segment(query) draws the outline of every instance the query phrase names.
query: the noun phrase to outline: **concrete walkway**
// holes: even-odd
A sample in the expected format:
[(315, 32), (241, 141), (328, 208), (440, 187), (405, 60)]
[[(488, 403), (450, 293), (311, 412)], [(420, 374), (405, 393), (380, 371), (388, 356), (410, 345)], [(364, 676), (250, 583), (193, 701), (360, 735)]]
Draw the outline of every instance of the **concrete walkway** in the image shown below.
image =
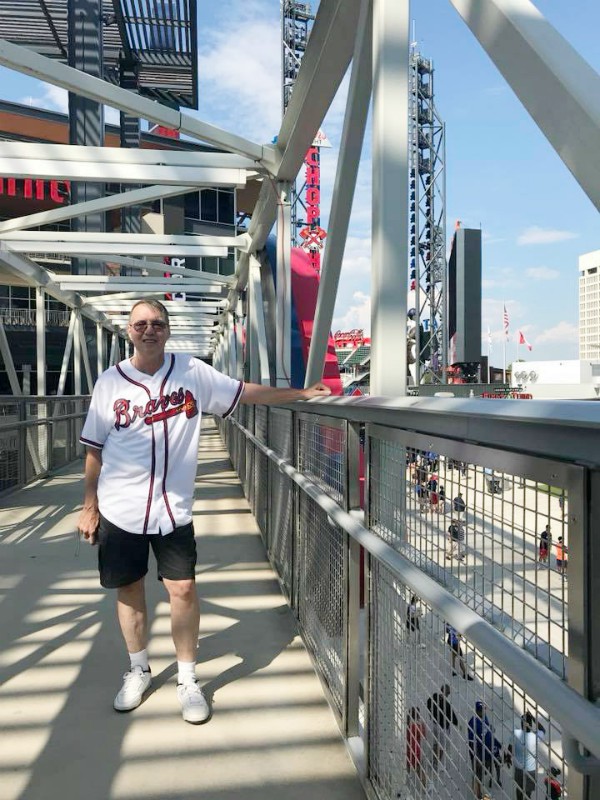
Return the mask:
[(266, 559), (257, 528), (212, 420), (204, 422), (194, 517), (199, 548), (198, 579), (202, 613), (198, 673), (213, 703), (213, 718), (203, 727), (183, 723), (175, 692), (176, 673), (166, 598), (152, 563), (147, 582), (151, 632), (149, 648), (154, 679), (152, 692), (141, 706), (129, 714), (117, 714), (111, 704), (128, 663), (114, 614), (114, 596), (100, 588), (95, 567), (96, 552), (83, 542), (78, 552), (75, 534), (76, 511), (82, 495), (81, 461), (50, 480), (38, 482), (3, 499), (0, 513), (0, 800), (141, 800), (149, 798), (171, 800), (363, 800), (363, 792), (290, 613)]

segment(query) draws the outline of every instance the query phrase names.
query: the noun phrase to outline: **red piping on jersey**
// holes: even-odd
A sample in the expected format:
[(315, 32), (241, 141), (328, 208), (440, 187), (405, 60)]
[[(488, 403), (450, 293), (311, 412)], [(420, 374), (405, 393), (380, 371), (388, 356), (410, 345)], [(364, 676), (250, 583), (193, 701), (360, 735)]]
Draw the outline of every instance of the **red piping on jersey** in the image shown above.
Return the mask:
[[(156, 465), (155, 442), (154, 428), (152, 428), (151, 470), (150, 483), (146, 511), (143, 530), (143, 534), (147, 533), (150, 512), (151, 508)], [(152, 399), (149, 389), (143, 384), (127, 376), (117, 363), (116, 368), (123, 378), (134, 385), (144, 389), (150, 400)]]
[[(175, 520), (170, 507), (166, 490), (166, 479), (168, 468), (168, 427), (167, 418), (163, 419), (164, 441), (165, 450), (164, 457), (165, 461), (164, 466), (162, 482), (162, 493), (166, 509), (173, 525), (174, 530), (176, 526)], [(167, 381), (174, 368), (175, 362), (175, 355), (171, 353), (171, 364), (164, 379), (160, 389), (160, 398), (163, 398), (164, 389)]]
[(227, 411), (223, 415), (223, 419), (227, 418), (235, 409), (240, 397), (244, 387), (244, 381), (240, 382), (240, 383), (234, 399), (231, 405)]

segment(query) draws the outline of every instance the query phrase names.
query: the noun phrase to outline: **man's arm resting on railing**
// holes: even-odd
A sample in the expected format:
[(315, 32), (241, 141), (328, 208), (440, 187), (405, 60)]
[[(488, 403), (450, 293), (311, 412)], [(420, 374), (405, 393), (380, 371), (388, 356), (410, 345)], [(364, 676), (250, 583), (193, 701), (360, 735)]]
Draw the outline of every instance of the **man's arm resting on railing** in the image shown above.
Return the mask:
[(309, 387), (304, 389), (286, 388), (278, 388), (251, 383), (245, 383), (240, 402), (246, 404), (268, 405), (271, 404), (285, 404), (301, 400), (307, 400), (316, 397), (325, 397), (330, 395), (331, 391), (329, 387), (321, 383), (316, 383)]
[(96, 544), (96, 537), (99, 519), (97, 492), (97, 486), (102, 464), (102, 450), (87, 446), (86, 451), (84, 481), (84, 494), (83, 507), (78, 520), (77, 526), (79, 531), (88, 542), (92, 545)]

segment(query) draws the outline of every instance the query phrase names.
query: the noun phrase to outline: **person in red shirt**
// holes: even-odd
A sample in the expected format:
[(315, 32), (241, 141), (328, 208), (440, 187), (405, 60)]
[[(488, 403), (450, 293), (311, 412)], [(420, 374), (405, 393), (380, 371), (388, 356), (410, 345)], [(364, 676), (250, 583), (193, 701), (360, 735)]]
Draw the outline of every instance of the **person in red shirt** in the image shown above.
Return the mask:
[(418, 708), (411, 706), (407, 718), (407, 733), (406, 737), (407, 745), (406, 764), (408, 774), (413, 770), (424, 789), (427, 785), (427, 779), (422, 762), (422, 743), (426, 735), (426, 729), (425, 724), (422, 720)]

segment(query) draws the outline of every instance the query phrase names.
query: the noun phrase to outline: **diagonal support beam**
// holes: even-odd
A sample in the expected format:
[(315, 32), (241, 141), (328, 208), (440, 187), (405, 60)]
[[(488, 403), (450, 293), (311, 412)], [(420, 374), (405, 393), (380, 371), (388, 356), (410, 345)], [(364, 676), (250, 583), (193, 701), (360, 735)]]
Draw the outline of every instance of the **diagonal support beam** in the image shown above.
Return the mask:
[(197, 190), (197, 187), (189, 186), (154, 186), (133, 190), (94, 200), (36, 213), (27, 216), (13, 218), (0, 223), (0, 234), (45, 225), (54, 224), (74, 218), (134, 205), (149, 203), (157, 199), (171, 197)]
[(322, 268), (305, 378), (305, 386), (309, 386), (322, 379), (343, 259), (369, 107), (372, 87), (372, 17), (370, 0), (363, 0), (354, 55), (346, 110), (336, 173), (329, 224), (329, 233)]
[(600, 137), (600, 76), (555, 29), (529, 0), (449, 0), (455, 8), (594, 205), (600, 210), (600, 160), (597, 155)]

